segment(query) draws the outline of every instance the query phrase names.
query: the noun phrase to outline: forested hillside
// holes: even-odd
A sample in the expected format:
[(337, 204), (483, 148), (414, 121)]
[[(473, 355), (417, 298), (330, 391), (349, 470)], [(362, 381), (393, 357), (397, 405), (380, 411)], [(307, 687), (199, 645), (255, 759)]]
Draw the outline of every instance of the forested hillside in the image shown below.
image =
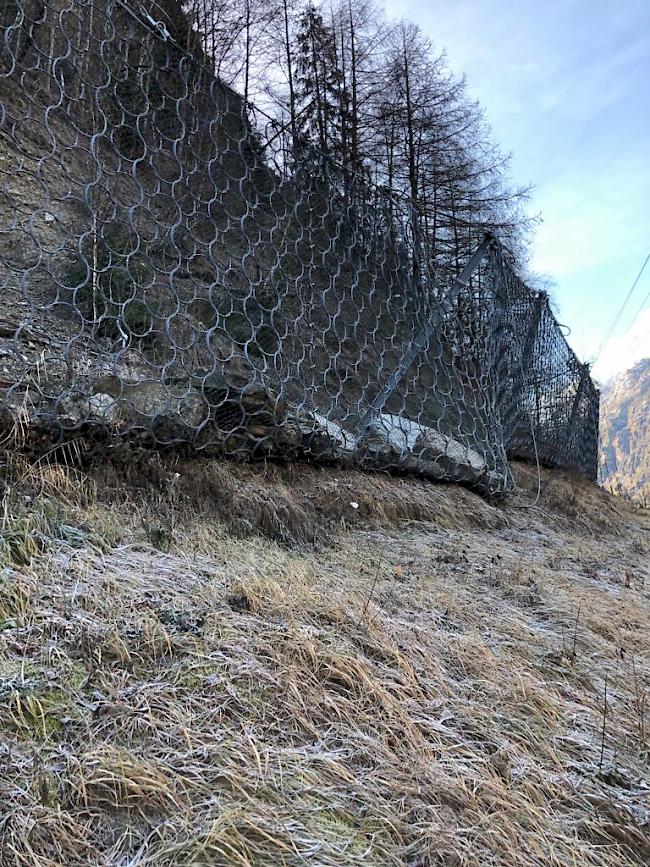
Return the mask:
[(340, 163), (345, 171), (364, 173), (370, 179), (405, 194), (424, 219), (422, 243), (427, 242), (433, 265), (444, 270), (473, 249), (485, 226), (497, 231), (524, 263), (524, 248), (530, 221), (522, 209), (528, 191), (511, 185), (508, 175), (509, 156), (492, 139), (480, 106), (468, 98), (464, 80), (449, 68), (443, 49), (433, 45), (418, 26), (408, 21), (389, 21), (376, 0), (328, 0), (322, 3), (281, 0), (192, 0), (179, 11), (176, 0), (146, 1), (151, 14), (184, 33), (196, 56), (199, 51), (216, 74), (259, 108), (254, 120), (273, 123), (275, 148), (290, 151), (290, 159), (307, 157), (295, 148), (314, 146)]
[(650, 501), (650, 358), (638, 362), (634, 367), (620, 375), (602, 391), (600, 428), (601, 444), (601, 476), (605, 485), (613, 491), (627, 494), (645, 501)]

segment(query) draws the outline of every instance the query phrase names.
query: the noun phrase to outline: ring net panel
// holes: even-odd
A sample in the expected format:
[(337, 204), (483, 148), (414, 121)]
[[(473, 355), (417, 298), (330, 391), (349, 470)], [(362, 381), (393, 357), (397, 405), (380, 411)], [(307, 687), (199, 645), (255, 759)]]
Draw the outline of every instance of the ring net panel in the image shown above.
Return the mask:
[[(118, 0), (2, 0), (0, 14), (0, 282), (4, 303), (0, 318), (0, 421), (6, 430), (32, 431), (45, 448), (78, 437), (106, 445), (124, 442), (234, 456), (320, 459), (415, 471), (434, 478), (465, 482), (490, 495), (509, 488), (508, 455), (571, 467), (595, 479), (599, 393), (569, 347), (545, 299), (522, 284), (495, 240), (465, 286), (430, 271), (423, 229), (412, 205), (395, 193), (348, 172), (274, 123), (214, 76), (198, 55), (179, 45), (180, 35), (160, 30)], [(421, 343), (421, 350), (409, 361), (409, 349)]]

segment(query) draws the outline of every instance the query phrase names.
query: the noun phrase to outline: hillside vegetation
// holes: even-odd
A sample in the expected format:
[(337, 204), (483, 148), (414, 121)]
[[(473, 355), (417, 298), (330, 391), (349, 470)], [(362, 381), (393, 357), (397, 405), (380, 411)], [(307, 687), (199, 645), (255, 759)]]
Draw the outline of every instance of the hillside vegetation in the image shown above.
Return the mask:
[(650, 502), (650, 358), (639, 362), (631, 369), (618, 376), (602, 393), (600, 433), (601, 445), (601, 476), (606, 486), (613, 491), (630, 495), (634, 498)]
[(540, 494), (535, 470), (516, 464), (517, 492), (496, 506), (461, 488), (359, 472), (302, 466), (245, 466), (212, 461), (165, 464), (156, 458), (86, 471), (7, 455), (1, 532), (0, 635), (0, 864), (5, 865), (400, 865), (634, 865), (650, 860), (649, 751), (649, 517), (576, 476), (542, 471)]

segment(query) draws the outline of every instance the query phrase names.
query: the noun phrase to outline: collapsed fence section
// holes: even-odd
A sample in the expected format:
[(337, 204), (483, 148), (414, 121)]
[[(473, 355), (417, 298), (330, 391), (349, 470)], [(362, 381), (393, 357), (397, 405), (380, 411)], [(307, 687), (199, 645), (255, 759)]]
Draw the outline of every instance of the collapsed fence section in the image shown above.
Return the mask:
[(508, 455), (574, 468), (595, 479), (599, 394), (566, 342), (544, 296), (532, 292), (519, 280), (497, 240), (487, 236), (459, 279), (435, 269), (415, 207), (392, 191), (343, 170), (326, 156), (256, 121), (256, 111), (210, 73), (187, 32), (184, 41), (118, 0), (5, 0), (0, 17), (0, 282), (4, 303), (0, 318), (0, 403), (4, 428), (37, 432), (50, 445), (78, 436), (110, 447), (124, 441), (247, 457), (301, 457), (417, 471), (434, 478), (463, 481), (490, 495), (509, 488)]

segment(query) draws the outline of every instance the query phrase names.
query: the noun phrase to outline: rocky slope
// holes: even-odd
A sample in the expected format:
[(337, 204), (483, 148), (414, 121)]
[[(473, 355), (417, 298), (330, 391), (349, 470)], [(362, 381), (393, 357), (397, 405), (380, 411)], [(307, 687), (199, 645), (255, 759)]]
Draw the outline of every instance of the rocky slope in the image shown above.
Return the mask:
[(601, 402), (601, 478), (609, 489), (643, 499), (650, 499), (650, 357), (639, 362), (632, 368), (619, 376), (603, 390)]

